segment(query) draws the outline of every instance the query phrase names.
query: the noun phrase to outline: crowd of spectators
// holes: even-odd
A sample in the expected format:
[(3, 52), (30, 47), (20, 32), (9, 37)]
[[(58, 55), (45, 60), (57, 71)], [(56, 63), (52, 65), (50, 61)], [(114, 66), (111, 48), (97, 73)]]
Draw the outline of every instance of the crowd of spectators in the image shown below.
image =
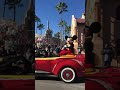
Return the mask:
[(35, 57), (52, 57), (59, 56), (59, 54), (61, 50), (60, 46), (57, 46), (57, 44), (54, 48), (50, 45), (48, 45), (44, 48), (35, 46)]

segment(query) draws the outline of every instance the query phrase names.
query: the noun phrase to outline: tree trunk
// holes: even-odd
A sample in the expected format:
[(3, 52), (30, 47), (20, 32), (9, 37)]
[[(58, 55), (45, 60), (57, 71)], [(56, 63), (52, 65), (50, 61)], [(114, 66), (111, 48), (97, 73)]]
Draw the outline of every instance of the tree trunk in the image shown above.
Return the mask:
[[(62, 26), (60, 26), (60, 46), (62, 46)], [(60, 14), (60, 18), (62, 22), (62, 14)]]
[(41, 37), (42, 35), (42, 28), (41, 30)]
[(65, 33), (65, 29), (63, 25), (63, 39), (64, 41)]
[[(38, 25), (38, 20), (37, 22), (37, 27)], [(36, 35), (37, 33), (37, 28), (36, 30)]]

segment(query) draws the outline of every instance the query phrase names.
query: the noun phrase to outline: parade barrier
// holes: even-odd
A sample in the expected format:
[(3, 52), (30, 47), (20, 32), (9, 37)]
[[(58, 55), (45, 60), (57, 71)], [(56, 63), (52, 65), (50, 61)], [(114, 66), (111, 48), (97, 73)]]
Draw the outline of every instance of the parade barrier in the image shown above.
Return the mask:
[(0, 90), (35, 90), (35, 80), (0, 80)]
[(120, 68), (107, 68), (109, 69), (105, 69), (99, 72), (92, 74), (87, 74), (89, 73), (85, 74), (86, 80), (85, 82), (86, 86), (86, 90), (120, 90)]

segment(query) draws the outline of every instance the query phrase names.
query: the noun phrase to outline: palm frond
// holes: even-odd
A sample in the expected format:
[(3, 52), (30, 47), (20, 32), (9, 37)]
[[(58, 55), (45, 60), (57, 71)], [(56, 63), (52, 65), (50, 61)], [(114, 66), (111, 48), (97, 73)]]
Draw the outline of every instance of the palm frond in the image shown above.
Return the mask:
[(40, 24), (36, 27), (40, 30), (44, 28), (44, 25), (40, 23)]
[(65, 5), (67, 4), (63, 2), (59, 2), (56, 7), (56, 9), (59, 13), (60, 14), (64, 13), (62, 12), (67, 12), (67, 7), (69, 6)]

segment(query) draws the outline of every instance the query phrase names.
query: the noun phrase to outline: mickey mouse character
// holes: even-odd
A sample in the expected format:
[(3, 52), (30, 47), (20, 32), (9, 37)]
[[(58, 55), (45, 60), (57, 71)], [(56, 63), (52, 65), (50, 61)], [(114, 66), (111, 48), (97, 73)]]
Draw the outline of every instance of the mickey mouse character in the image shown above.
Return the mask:
[(66, 41), (66, 45), (63, 46), (65, 47), (63, 47), (61, 52), (60, 53), (60, 57), (62, 55), (66, 55), (71, 54), (69, 55), (74, 54), (74, 46), (73, 41), (77, 39), (77, 36), (75, 35), (72, 37), (65, 36)]

